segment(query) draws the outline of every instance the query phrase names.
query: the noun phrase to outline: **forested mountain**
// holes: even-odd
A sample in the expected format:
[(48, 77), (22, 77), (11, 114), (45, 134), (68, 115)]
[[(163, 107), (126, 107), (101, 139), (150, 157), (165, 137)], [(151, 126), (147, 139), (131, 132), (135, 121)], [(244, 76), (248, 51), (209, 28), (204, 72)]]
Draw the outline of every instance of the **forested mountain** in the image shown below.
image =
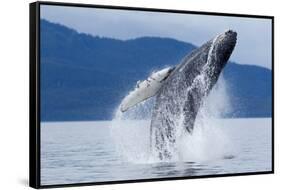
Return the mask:
[[(154, 70), (160, 69), (166, 66), (177, 64), (186, 53), (196, 48), (194, 45), (168, 38), (148, 37), (144, 37), (125, 41), (88, 35), (76, 31), (59, 24), (55, 24), (45, 20), (41, 20), (41, 46), (40, 50), (41, 56), (41, 121), (89, 120), (106, 120), (111, 119), (114, 109), (129, 90), (133, 88), (137, 80), (144, 79)], [(227, 113), (227, 117), (271, 117), (271, 70), (262, 67), (250, 65), (243, 65), (230, 62), (224, 70), (224, 77), (229, 87), (231, 99), (231, 103), (233, 108), (231, 113)]]

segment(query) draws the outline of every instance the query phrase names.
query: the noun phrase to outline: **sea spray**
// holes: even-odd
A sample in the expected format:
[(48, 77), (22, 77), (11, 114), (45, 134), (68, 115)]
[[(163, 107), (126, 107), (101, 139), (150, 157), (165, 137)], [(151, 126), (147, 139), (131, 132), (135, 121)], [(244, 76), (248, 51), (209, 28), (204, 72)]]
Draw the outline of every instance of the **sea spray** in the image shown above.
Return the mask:
[[(178, 123), (177, 128), (175, 131), (177, 140), (175, 145), (176, 149), (168, 150), (172, 152), (172, 158), (168, 160), (163, 160), (161, 161), (177, 162), (184, 162), (188, 161), (195, 162), (202, 162), (219, 159), (223, 159), (225, 157), (231, 157), (234, 149), (229, 139), (223, 130), (223, 122), (220, 122), (222, 116), (232, 108), (229, 102), (227, 84), (222, 75), (210, 93), (206, 98), (197, 115), (193, 132), (191, 134), (187, 132), (182, 125), (181, 119), (183, 115), (176, 122)], [(126, 161), (136, 163), (149, 163), (160, 162), (159, 158), (151, 151), (150, 138), (154, 138), (150, 130), (151, 115), (155, 100), (153, 97), (133, 107), (126, 112), (121, 112), (119, 107), (116, 109), (114, 117), (111, 123), (111, 135), (115, 143), (117, 153)]]
[(234, 156), (235, 149), (231, 143), (230, 139), (223, 129), (227, 126), (222, 121), (225, 114), (231, 112), (231, 106), (226, 82), (222, 75), (212, 90), (210, 94), (206, 98), (197, 115), (196, 120), (194, 125), (194, 129), (192, 134), (188, 133), (183, 133), (178, 142), (178, 146), (180, 151), (178, 152), (180, 160), (187, 161), (201, 162), (225, 158), (229, 158)]
[(116, 110), (113, 119), (111, 123), (111, 136), (114, 140), (117, 153), (126, 161), (137, 163), (146, 163), (149, 161), (150, 151), (149, 141), (150, 135), (149, 130), (150, 126), (151, 114), (153, 108), (154, 102), (154, 98), (152, 98), (147, 100), (136, 105), (126, 112), (121, 112), (119, 105)]

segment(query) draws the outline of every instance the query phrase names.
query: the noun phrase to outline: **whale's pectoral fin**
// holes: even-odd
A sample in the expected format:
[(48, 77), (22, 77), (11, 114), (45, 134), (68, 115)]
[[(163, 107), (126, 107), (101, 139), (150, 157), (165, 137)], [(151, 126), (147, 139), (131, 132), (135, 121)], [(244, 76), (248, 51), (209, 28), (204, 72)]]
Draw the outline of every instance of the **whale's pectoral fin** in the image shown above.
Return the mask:
[(142, 81), (138, 81), (136, 86), (134, 90), (129, 93), (123, 100), (120, 108), (122, 112), (126, 111), (131, 107), (155, 95), (156, 95), (159, 90), (163, 84), (163, 83), (171, 73), (174, 69), (174, 67), (169, 67), (156, 72), (153, 72), (146, 80)]

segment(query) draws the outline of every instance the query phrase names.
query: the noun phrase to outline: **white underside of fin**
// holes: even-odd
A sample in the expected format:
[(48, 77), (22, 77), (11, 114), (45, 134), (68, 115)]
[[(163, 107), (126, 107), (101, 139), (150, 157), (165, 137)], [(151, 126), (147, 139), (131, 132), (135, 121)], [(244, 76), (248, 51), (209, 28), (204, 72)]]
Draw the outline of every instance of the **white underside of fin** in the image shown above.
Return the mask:
[(174, 68), (169, 67), (153, 73), (146, 80), (142, 81), (138, 81), (138, 82), (134, 90), (129, 93), (123, 100), (120, 108), (122, 112), (126, 111), (131, 107), (153, 96), (158, 92), (162, 85), (164, 80), (167, 78), (173, 69)]

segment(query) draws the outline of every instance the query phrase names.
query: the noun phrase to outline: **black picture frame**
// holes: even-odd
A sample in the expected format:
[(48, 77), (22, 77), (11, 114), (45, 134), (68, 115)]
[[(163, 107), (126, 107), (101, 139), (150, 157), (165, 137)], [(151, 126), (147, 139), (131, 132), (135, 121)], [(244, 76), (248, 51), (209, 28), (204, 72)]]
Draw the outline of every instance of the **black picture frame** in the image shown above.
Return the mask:
[[(162, 9), (150, 8), (130, 7), (86, 4), (54, 2), (40, 1), (40, 2), (29, 3), (29, 20), (30, 56), (30, 74), (29, 105), (29, 124), (30, 122), (29, 131), (29, 183), (30, 187), (37, 188), (71, 187), (75, 186), (101, 185), (110, 184), (129, 183), (174, 180), (201, 178), (236, 176), (248, 175), (269, 174), (274, 174), (274, 16), (239, 14), (228, 13), (208, 12), (195, 11)], [(272, 170), (269, 171), (238, 173), (220, 174), (197, 176), (175, 177), (151, 179), (124, 180), (120, 181), (109, 181), (103, 182), (81, 183), (65, 184), (47, 185), (41, 185), (40, 180), (40, 172), (41, 168), (40, 157), (40, 144), (41, 146), (40, 137), (40, 5), (51, 5), (62, 6), (77, 7), (98, 8), (124, 10), (130, 10), (154, 12), (177, 13), (223, 16), (228, 17), (235, 17), (258, 18), (267, 19), (271, 20), (272, 32), (272, 53), (271, 57), (272, 63), (272, 135), (271, 133), (272, 141)]]

